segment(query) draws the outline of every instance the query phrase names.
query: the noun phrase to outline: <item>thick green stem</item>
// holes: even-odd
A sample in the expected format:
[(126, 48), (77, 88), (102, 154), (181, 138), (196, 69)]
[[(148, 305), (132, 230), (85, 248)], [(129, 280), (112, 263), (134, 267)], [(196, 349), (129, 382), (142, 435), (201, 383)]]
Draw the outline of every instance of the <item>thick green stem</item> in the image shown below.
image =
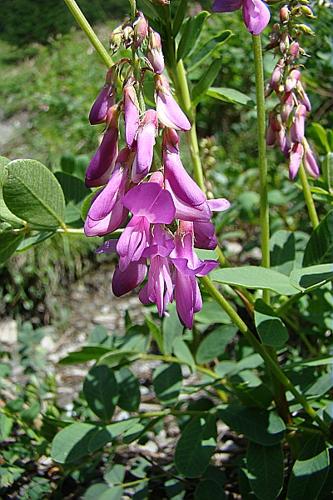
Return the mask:
[(64, 1), (78, 24), (85, 33), (89, 39), (91, 43), (101, 58), (103, 62), (108, 68), (113, 65), (113, 61), (104, 46), (101, 42), (97, 36), (89, 23), (82, 12), (75, 0), (64, 0)]
[(290, 391), (294, 396), (297, 402), (301, 405), (312, 420), (317, 423), (321, 430), (327, 435), (329, 431), (327, 426), (324, 421), (320, 418), (304, 396), (300, 393), (284, 373), (280, 367), (270, 355), (263, 344), (261, 344), (242, 319), (213, 284), (211, 280), (207, 277), (202, 277), (201, 280), (206, 289), (229, 316), (233, 323), (238, 327), (240, 331), (245, 337), (249, 343), (254, 349), (263, 359), (267, 367), (278, 381), (283, 385), (285, 389)]
[[(258, 159), (260, 186), (260, 214), (261, 236), (262, 263), (263, 267), (270, 268), (270, 257), (269, 240), (270, 236), (269, 221), (268, 187), (267, 178), (266, 140), (265, 134), (266, 130), (265, 102), (263, 65), (261, 39), (259, 35), (252, 35), (255, 71), (256, 89), (257, 126), (258, 140)], [(268, 289), (263, 292), (265, 302), (269, 302), (270, 295)]]
[(299, 170), (299, 174), (303, 190), (305, 200), (309, 215), (313, 229), (315, 229), (319, 224), (319, 220), (314, 203), (311, 192), (306, 173), (303, 165), (302, 163)]

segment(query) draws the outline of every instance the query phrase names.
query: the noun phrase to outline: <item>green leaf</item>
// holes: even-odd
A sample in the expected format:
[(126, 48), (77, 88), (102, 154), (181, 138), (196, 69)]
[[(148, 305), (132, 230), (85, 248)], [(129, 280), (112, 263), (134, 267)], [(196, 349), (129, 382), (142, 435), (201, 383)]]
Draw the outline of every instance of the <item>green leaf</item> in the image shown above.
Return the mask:
[(153, 376), (153, 383), (154, 389), (156, 396), (162, 403), (170, 405), (176, 402), (180, 393), (181, 388), (182, 384), (182, 373), (181, 368), (178, 364), (174, 363), (170, 363), (169, 365), (162, 364), (155, 369)]
[(111, 436), (106, 428), (101, 428), (91, 424), (83, 423), (74, 423), (61, 430), (54, 438), (52, 442), (51, 455), (54, 461), (62, 464), (66, 463), (75, 463), (79, 461), (85, 456), (93, 453), (102, 448), (107, 443), (111, 441)]
[(319, 434), (311, 436), (305, 444), (294, 464), (288, 486), (287, 496), (288, 500), (298, 500), (302, 498), (306, 498), (315, 500), (318, 496), (322, 488), (329, 469), (329, 453), (323, 438)]
[(13, 419), (10, 418), (5, 415), (6, 414), (0, 413), (0, 441), (4, 441), (10, 436), (12, 428), (14, 423)]
[(188, 70), (191, 74), (196, 68), (201, 68), (206, 61), (218, 58), (220, 57), (221, 50), (223, 46), (229, 39), (234, 34), (229, 30), (224, 30), (219, 33), (215, 35), (208, 39), (204, 45), (199, 48), (191, 57), (191, 63)]
[(0, 264), (5, 262), (16, 250), (24, 238), (24, 234), (20, 233), (16, 233), (9, 231), (0, 233)]
[(245, 266), (237, 268), (231, 268), (219, 269), (212, 272), (210, 276), (215, 281), (227, 284), (244, 286), (244, 287), (252, 289), (268, 289), (280, 295), (293, 295), (299, 293), (298, 289), (290, 283), (288, 277), (283, 274), (276, 271), (258, 266)]
[(218, 60), (214, 60), (209, 67), (205, 70), (197, 83), (192, 90), (192, 100), (196, 105), (206, 93), (208, 89), (212, 84), (215, 80), (220, 71), (222, 64), (222, 59)]
[(180, 0), (173, 21), (173, 30), (172, 28), (173, 35), (175, 38), (178, 33), (182, 25), (185, 15), (186, 15), (187, 7), (188, 0)]
[(321, 147), (324, 152), (329, 153), (330, 151), (330, 145), (329, 145), (326, 132), (324, 128), (321, 124), (317, 123), (312, 123), (311, 126), (311, 134), (315, 141), (317, 145)]
[(183, 474), (184, 476), (192, 478), (201, 476), (209, 464), (210, 459), (215, 450), (216, 444), (216, 426), (215, 417), (211, 416), (206, 418), (195, 417), (187, 424), (182, 433), (180, 438), (177, 443), (175, 453), (175, 465), (179, 473)]
[(203, 11), (193, 17), (190, 17), (187, 21), (184, 27), (177, 51), (177, 60), (184, 59), (194, 49), (197, 42), (200, 36), (203, 25), (204, 22), (209, 13), (207, 11)]
[(153, 320), (150, 316), (146, 315), (145, 320), (146, 325), (147, 325), (152, 336), (157, 345), (160, 352), (163, 352), (163, 337), (161, 329)]
[(50, 228), (59, 226), (63, 224), (65, 205), (64, 196), (57, 180), (53, 174), (43, 165), (39, 162), (34, 160), (15, 160), (6, 165), (7, 175), (3, 189), (4, 200), (7, 206), (15, 215), (36, 226)]
[(333, 209), (324, 217), (320, 223), (312, 233), (305, 250), (303, 261), (304, 266), (333, 262)]
[(181, 361), (185, 364), (189, 365), (193, 370), (195, 366), (195, 363), (193, 357), (189, 348), (183, 339), (179, 337), (178, 337), (174, 340), (173, 345), (173, 351), (175, 356)]
[(85, 379), (83, 387), (84, 395), (91, 410), (99, 417), (104, 420), (109, 420), (112, 416), (119, 397), (118, 385), (112, 370), (108, 366), (100, 365), (92, 368), (88, 373)]
[(213, 480), (205, 479), (199, 483), (195, 491), (194, 496), (194, 500), (212, 500), (212, 498), (223, 500), (225, 497), (225, 495), (223, 487)]
[(219, 323), (226, 324), (230, 324), (231, 322), (230, 318), (225, 311), (221, 309), (221, 308), (215, 301), (205, 300), (202, 307), (201, 311), (196, 314), (195, 317), (196, 322), (204, 325), (219, 324)]
[[(323, 175), (325, 179), (327, 186), (327, 188), (332, 195), (333, 193), (333, 153), (331, 152), (326, 154), (323, 161), (322, 166)], [(333, 139), (333, 131), (329, 131), (331, 132), (332, 141)], [(329, 146), (331, 147), (331, 150), (333, 150), (333, 144)]]
[(235, 89), (230, 88), (216, 87), (210, 87), (206, 93), (206, 95), (215, 99), (231, 103), (237, 104), (248, 105), (253, 104), (252, 98), (245, 94)]
[(231, 325), (223, 325), (218, 327), (210, 333), (203, 339), (198, 348), (196, 355), (196, 360), (198, 364), (208, 363), (222, 354), (223, 354), (228, 344), (234, 337), (237, 332), (237, 328)]
[(7, 176), (7, 172), (6, 165), (10, 163), (8, 159), (0, 156), (0, 219), (10, 223), (15, 227), (19, 227), (23, 225), (23, 221), (17, 217), (9, 210), (4, 201), (3, 196), (3, 187), (5, 180)]
[(17, 252), (23, 252), (42, 242), (56, 234), (55, 231), (42, 231), (44, 232), (40, 232), (33, 234), (33, 235), (26, 238), (20, 243), (17, 249)]
[(273, 309), (263, 301), (260, 299), (255, 302), (255, 324), (259, 335), (263, 343), (266, 345), (278, 348), (284, 345), (289, 338), (288, 331), (283, 322), (275, 313)]
[(305, 394), (311, 396), (315, 396), (318, 398), (322, 396), (328, 392), (333, 386), (333, 371), (329, 369), (329, 372), (322, 375), (312, 384), (306, 389)]
[(78, 351), (74, 351), (70, 353), (64, 358), (59, 361), (59, 364), (66, 365), (82, 363), (93, 360), (97, 360), (101, 358), (105, 354), (110, 352), (110, 349), (108, 347), (98, 346), (84, 346)]
[(174, 340), (178, 337), (181, 337), (183, 332), (184, 328), (179, 319), (177, 313), (175, 304), (171, 304), (169, 311), (169, 315), (164, 318), (163, 323), (163, 353), (167, 355), (171, 355)]
[(123, 482), (125, 476), (126, 470), (125, 466), (121, 464), (114, 464), (108, 469), (107, 469), (103, 476), (104, 480), (107, 482), (110, 487), (115, 485), (120, 484)]
[(218, 411), (219, 418), (238, 433), (243, 434), (251, 441), (264, 446), (271, 446), (280, 442), (283, 438), (285, 429), (285, 425), (282, 419), (277, 414), (272, 411), (262, 410), (254, 408), (248, 408), (240, 406), (236, 404), (232, 404)]
[(86, 490), (82, 498), (84, 500), (99, 500), (101, 496), (104, 492), (108, 491), (109, 489), (108, 485), (104, 483), (95, 483)]
[(293, 268), (296, 255), (295, 237), (294, 233), (289, 231), (284, 230), (280, 230), (275, 232), (270, 239), (270, 245), (271, 267), (277, 271), (284, 274), (289, 275)]
[(55, 176), (62, 188), (64, 195), (66, 203), (73, 202), (71, 203), (77, 204), (83, 201), (91, 192), (80, 179), (68, 173), (60, 172), (56, 172)]
[(136, 376), (126, 367), (122, 367), (119, 371), (116, 372), (116, 377), (118, 385), (119, 391), (119, 395), (118, 406), (123, 409), (130, 412), (135, 411), (138, 409), (140, 402), (140, 391), (139, 382)]
[(291, 284), (303, 290), (322, 284), (333, 279), (333, 263), (329, 264), (324, 264), (302, 268), (293, 270), (290, 276), (290, 280)]
[(264, 446), (250, 442), (248, 448), (246, 461), (247, 465), (247, 474), (252, 488), (257, 498), (261, 500), (272, 500), (276, 498), (282, 490), (283, 482), (283, 470), (284, 466), (283, 461), (283, 455), (281, 445), (269, 446)]

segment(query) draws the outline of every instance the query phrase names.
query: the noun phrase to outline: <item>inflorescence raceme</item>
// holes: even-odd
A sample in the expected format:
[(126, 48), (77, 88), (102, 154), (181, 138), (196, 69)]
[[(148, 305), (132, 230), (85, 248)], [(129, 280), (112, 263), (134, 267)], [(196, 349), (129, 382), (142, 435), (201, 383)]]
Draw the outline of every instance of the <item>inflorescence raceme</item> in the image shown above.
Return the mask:
[[(193, 248), (214, 249), (217, 244), (214, 227), (211, 221), (212, 212), (226, 210), (230, 204), (226, 199), (208, 199), (185, 169), (180, 156), (178, 131), (190, 131), (191, 124), (173, 96), (168, 79), (164, 72), (164, 63), (160, 35), (151, 28), (142, 13), (138, 12), (137, 17), (133, 23), (127, 21), (111, 34), (111, 49), (115, 51), (122, 46), (132, 49), (133, 58), (123, 58), (108, 70), (105, 82), (90, 111), (89, 120), (92, 125), (105, 123), (105, 131), (101, 144), (90, 162), (86, 174), (86, 185), (96, 189), (85, 223), (86, 236), (107, 236), (121, 227), (125, 227), (119, 239), (107, 239), (97, 252), (106, 253), (116, 252), (120, 258), (113, 276), (112, 287), (115, 295), (120, 296), (140, 285), (147, 279), (138, 295), (143, 304), (155, 303), (161, 316), (166, 312), (168, 304), (175, 300), (179, 317), (186, 327), (191, 328), (193, 324), (193, 315), (202, 308), (201, 294), (196, 278), (207, 274), (218, 265), (215, 260), (200, 260)], [(155, 90), (155, 109), (145, 109), (143, 85), (147, 73), (153, 74)], [(124, 147), (118, 151), (120, 118), (124, 119)], [(116, 89), (120, 74), (124, 75), (120, 100), (116, 100)], [(161, 144), (159, 154), (156, 142)]]

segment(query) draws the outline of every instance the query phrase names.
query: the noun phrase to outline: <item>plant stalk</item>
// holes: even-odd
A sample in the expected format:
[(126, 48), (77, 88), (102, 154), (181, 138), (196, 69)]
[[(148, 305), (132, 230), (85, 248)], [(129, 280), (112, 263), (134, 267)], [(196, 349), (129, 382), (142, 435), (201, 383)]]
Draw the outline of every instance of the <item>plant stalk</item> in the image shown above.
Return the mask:
[[(264, 81), (263, 64), (261, 39), (260, 35), (252, 35), (253, 46), (254, 62), (255, 70), (256, 92), (257, 123), (258, 145), (258, 156), (260, 188), (260, 216), (261, 236), (262, 266), (266, 268), (270, 268), (270, 254), (269, 241), (270, 237), (269, 218), (268, 188), (267, 175), (266, 140), (265, 133), (266, 135), (265, 97), (264, 92)], [(263, 294), (264, 301), (269, 303), (270, 299), (270, 292), (264, 289)]]
[(85, 33), (93, 46), (105, 65), (109, 68), (113, 65), (113, 61), (106, 49), (97, 36), (89, 23), (81, 10), (75, 0), (64, 0), (65, 3), (80, 27)]
[(299, 169), (299, 174), (303, 190), (305, 201), (308, 211), (312, 227), (315, 229), (319, 224), (319, 219), (316, 210), (310, 187), (306, 173), (302, 163)]

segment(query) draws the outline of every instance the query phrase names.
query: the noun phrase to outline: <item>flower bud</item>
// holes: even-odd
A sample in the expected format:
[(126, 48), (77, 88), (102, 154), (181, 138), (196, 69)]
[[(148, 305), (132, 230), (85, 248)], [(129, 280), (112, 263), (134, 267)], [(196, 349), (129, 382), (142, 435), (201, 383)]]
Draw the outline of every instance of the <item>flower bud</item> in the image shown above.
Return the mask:
[(288, 22), (290, 15), (290, 14), (287, 4), (280, 9), (280, 19), (281, 23), (285, 23)]
[(293, 95), (291, 92), (284, 95), (282, 100), (281, 113), (281, 118), (284, 123), (286, 123), (294, 107), (294, 100)]
[(293, 123), (290, 130), (291, 138), (293, 142), (302, 142), (304, 138), (305, 119), (307, 112), (306, 108), (303, 104), (299, 104), (296, 109)]
[(301, 74), (300, 70), (294, 68), (294, 69), (291, 70), (286, 80), (285, 85), (285, 91), (288, 93), (296, 87), (297, 83), (301, 76)]
[(281, 37), (280, 44), (279, 44), (281, 53), (285, 53), (289, 48), (289, 37), (288, 33), (283, 33)]
[(303, 5), (300, 8), (301, 11), (306, 17), (314, 19), (316, 18), (316, 15), (315, 17), (312, 10), (309, 6)]
[(320, 175), (320, 172), (319, 167), (314, 154), (312, 150), (306, 140), (304, 142), (304, 159), (303, 157), (304, 167), (311, 177), (316, 178)]
[(300, 47), (298, 42), (296, 41), (294, 41), (290, 44), (289, 49), (289, 54), (294, 58), (298, 58), (300, 53)]
[(307, 94), (306, 93), (302, 84), (299, 80), (297, 83), (297, 84), (296, 88), (299, 95), (301, 104), (303, 104), (306, 108), (309, 113), (311, 110), (311, 103)]
[(134, 44), (136, 48), (140, 47), (145, 39), (148, 35), (148, 23), (142, 12), (138, 12), (138, 17), (135, 21), (133, 25), (134, 29)]
[(161, 37), (158, 33), (151, 29), (149, 36), (148, 51), (147, 56), (150, 63), (155, 73), (160, 74), (164, 71), (164, 59), (162, 50)]
[(311, 36), (314, 36), (315, 34), (313, 30), (308, 26), (304, 24), (295, 24), (294, 27), (297, 31), (298, 30), (303, 33), (307, 34)]
[(283, 73), (284, 66), (285, 64), (283, 59), (280, 59), (276, 65), (274, 69), (271, 77), (270, 84), (273, 89), (277, 89), (282, 77)]
[(304, 150), (303, 145), (299, 143), (295, 143), (292, 147), (291, 151), (290, 151), (289, 172), (289, 176), (290, 180), (294, 180), (296, 176), (302, 161)]
[(113, 75), (113, 70), (114, 69), (110, 68), (106, 76), (106, 80), (105, 84), (99, 93), (97, 97), (94, 102), (89, 114), (89, 120), (91, 125), (99, 124), (106, 121), (109, 109), (114, 105), (114, 98)]
[(113, 30), (110, 36), (110, 48), (112, 52), (116, 52), (120, 47), (123, 39), (123, 31), (122, 26), (118, 26), (115, 30)]

